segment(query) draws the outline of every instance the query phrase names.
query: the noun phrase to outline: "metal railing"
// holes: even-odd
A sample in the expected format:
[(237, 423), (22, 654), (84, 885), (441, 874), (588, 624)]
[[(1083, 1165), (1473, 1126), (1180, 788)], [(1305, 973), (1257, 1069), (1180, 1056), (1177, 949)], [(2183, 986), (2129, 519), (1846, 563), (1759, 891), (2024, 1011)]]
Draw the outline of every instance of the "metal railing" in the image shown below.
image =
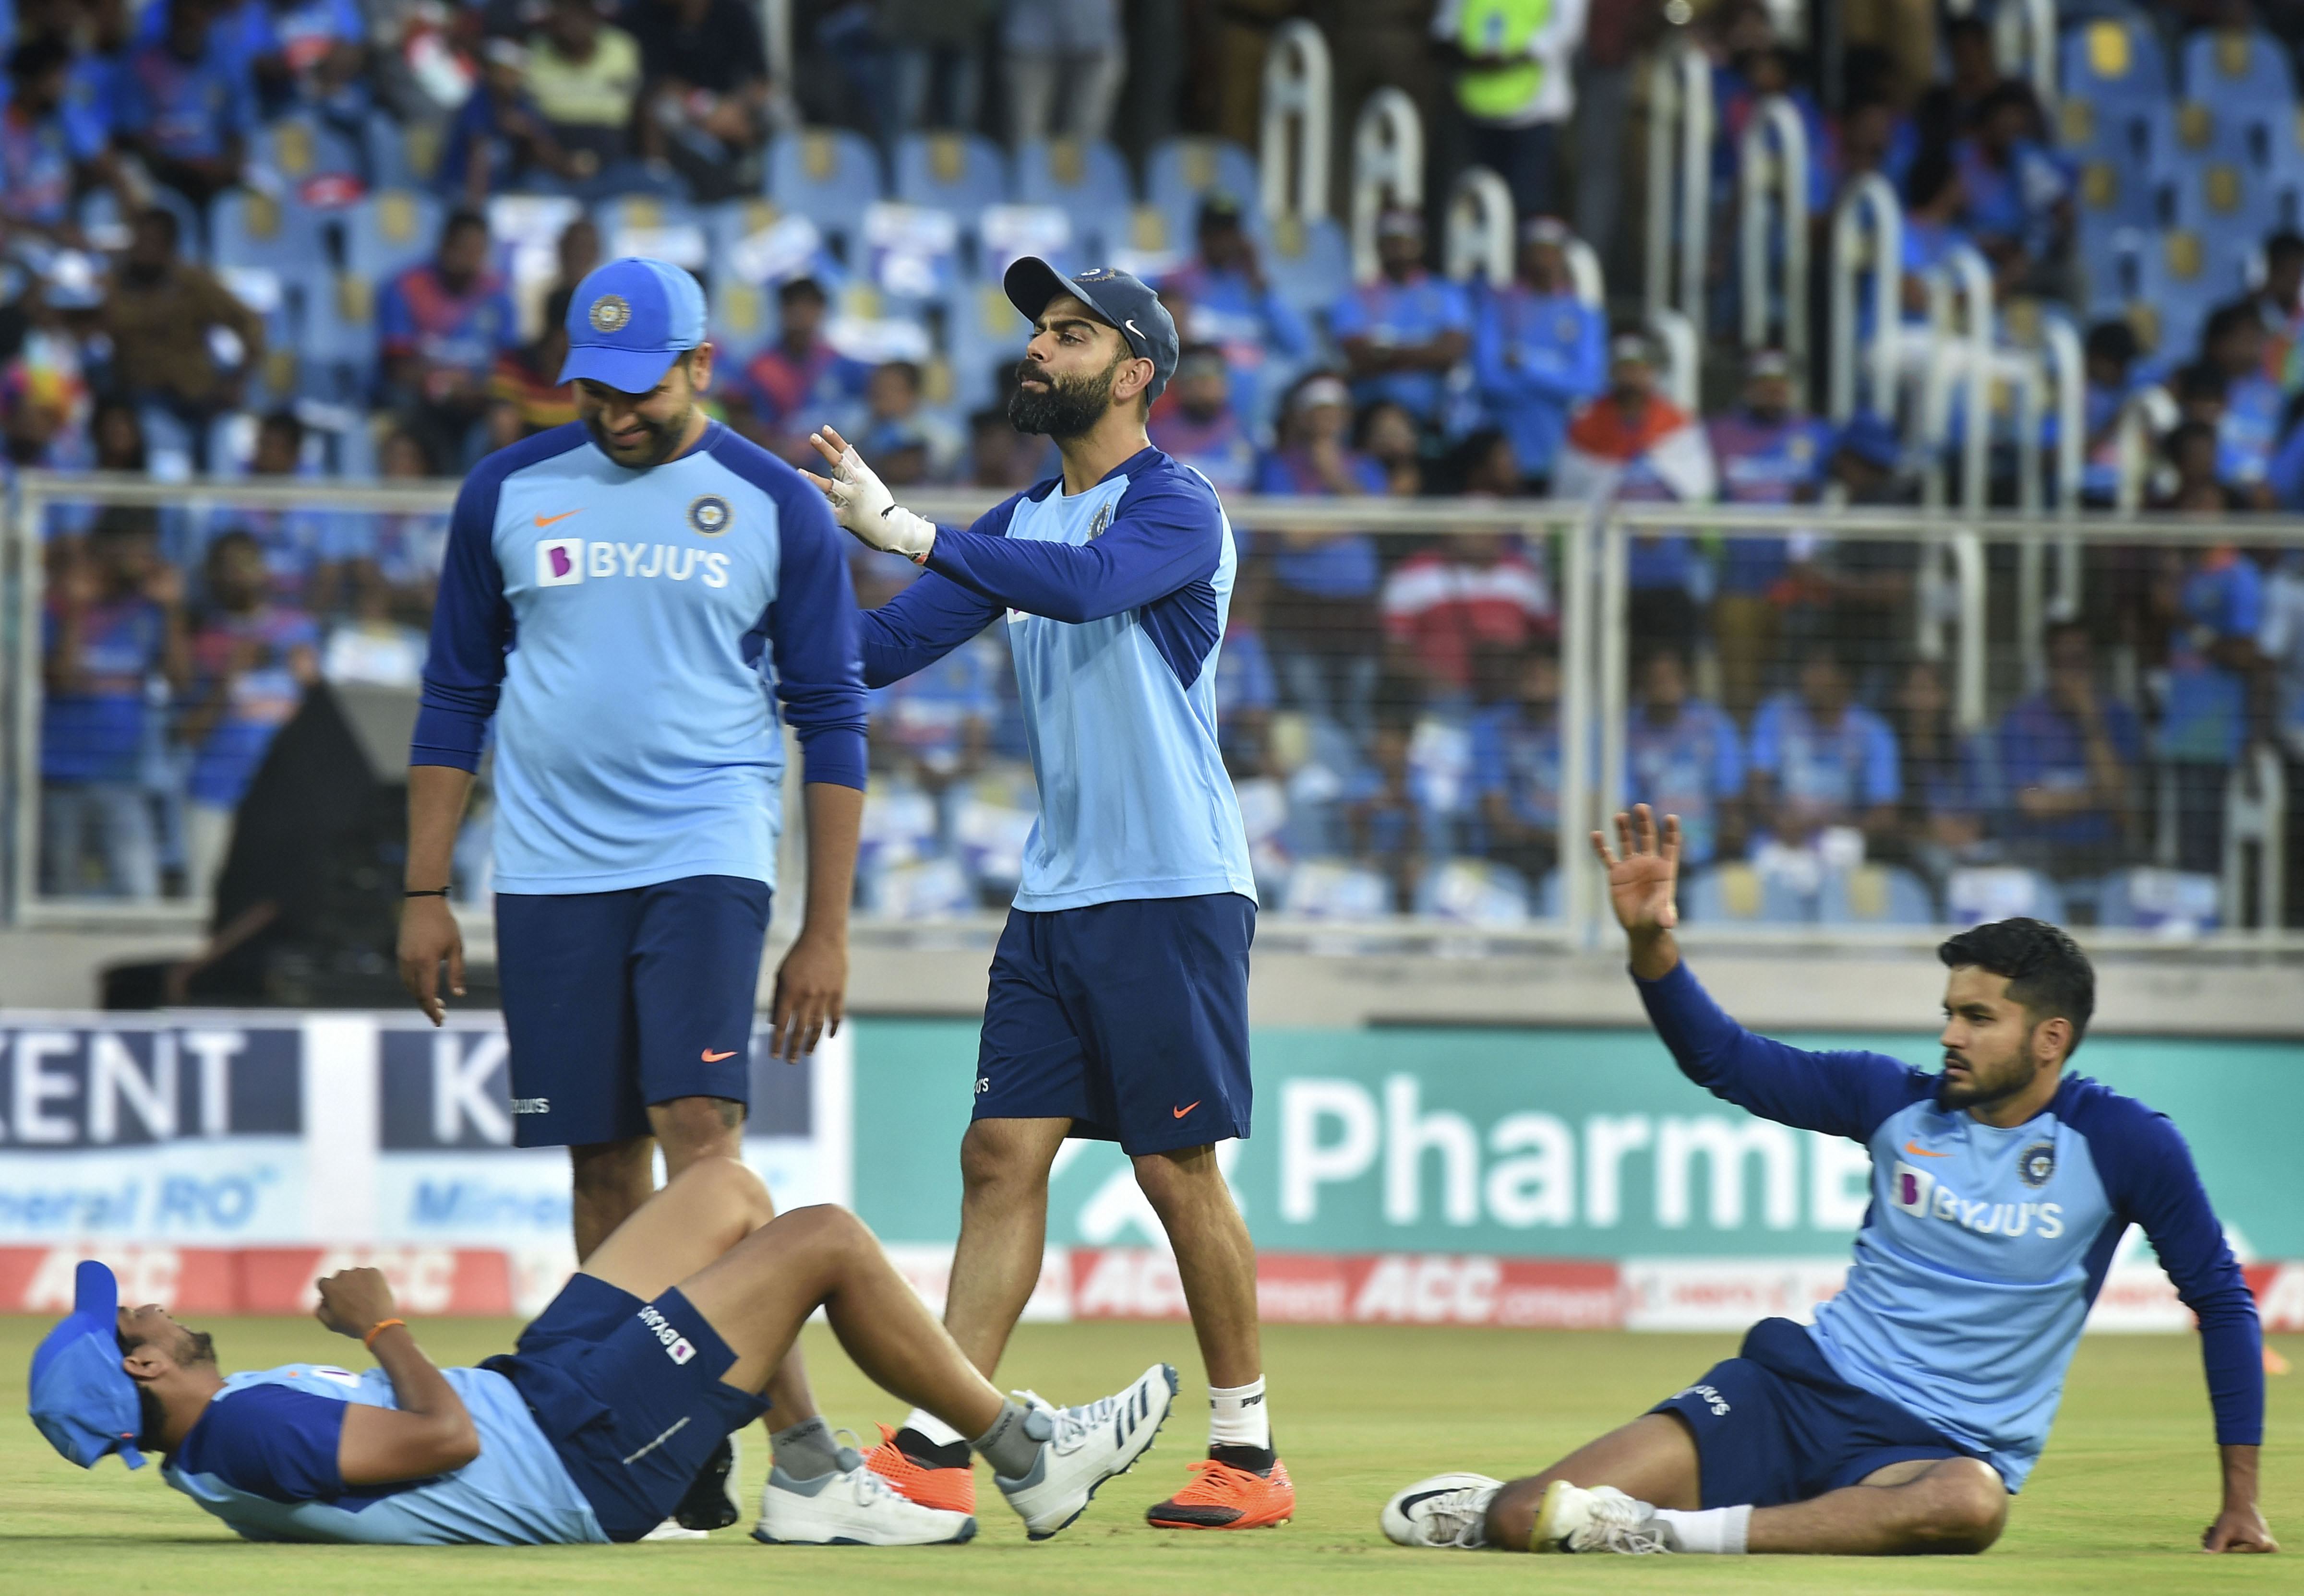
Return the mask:
[[(1240, 496), (1225, 507), (1241, 534), (1367, 534), (1383, 540), (1510, 533), (1549, 545), (1556, 589), (1560, 680), (1557, 908), (1508, 924), (1472, 924), (1407, 916), (1313, 920), (1267, 908), (1267, 944), (1358, 951), (1419, 948), (1457, 951), (1597, 945), (1606, 929), (1607, 908), (1580, 839), (1621, 804), (1633, 686), (1630, 562), (1633, 541), (1688, 532), (1732, 539), (1797, 536), (1845, 543), (1910, 542), (1925, 554), (1955, 548), (1962, 573), (1955, 611), (1942, 622), (1959, 640), (1946, 654), (1961, 723), (1972, 728), (2036, 683), (2036, 666), (2007, 617), (2037, 613), (2030, 604), (1994, 605), (1993, 571), (2023, 573), (2028, 558), (2076, 546), (2163, 545), (2181, 551), (2228, 543), (2304, 549), (2304, 520), (2027, 516), (1936, 508), (1906, 511), (1643, 504), (1599, 511), (1557, 502)], [(8, 910), (17, 925), (178, 930), (206, 918), (204, 898), (135, 904), (43, 897), (38, 884), (43, 589), (40, 531), (51, 506), (97, 502), (163, 509), (260, 509), (439, 514), (451, 505), (453, 485), (186, 483), (31, 473), (18, 478), (0, 534), (0, 563), (10, 586), (7, 691)], [(2280, 930), (2283, 794), (2279, 763), (2252, 756), (2232, 783), (2222, 872), (2226, 925), (2194, 940), (2208, 949), (2304, 953), (2304, 932)], [(1690, 924), (1693, 940), (1921, 945), (1941, 934), (1940, 925), (1909, 922), (1874, 925)], [(860, 921), (860, 936), (980, 939), (999, 916), (990, 912), (902, 923)], [(960, 491), (908, 493), (911, 506), (946, 523), (964, 523), (990, 506), (994, 494)], [(2167, 948), (2167, 933), (2096, 929), (2090, 945)], [(2257, 904), (2258, 924), (2235, 927), (2230, 918), (2244, 900)], [(1927, 633), (1917, 621), (1909, 657), (1927, 657)], [(490, 933), (484, 911), (472, 929), (477, 942)]]
[(1330, 214), (1330, 170), (1333, 106), (1331, 57), (1323, 31), (1314, 23), (1298, 19), (1282, 22), (1273, 34), (1264, 62), (1259, 168), (1262, 213), (1269, 221), (1292, 217), (1307, 222), (1325, 218)]

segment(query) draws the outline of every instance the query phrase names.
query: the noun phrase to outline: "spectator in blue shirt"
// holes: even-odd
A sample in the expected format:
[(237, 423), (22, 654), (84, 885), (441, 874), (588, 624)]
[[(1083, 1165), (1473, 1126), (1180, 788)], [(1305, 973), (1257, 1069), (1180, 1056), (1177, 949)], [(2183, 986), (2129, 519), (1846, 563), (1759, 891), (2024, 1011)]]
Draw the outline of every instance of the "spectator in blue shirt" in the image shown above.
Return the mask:
[(1973, 134), (1953, 146), (1967, 205), (1966, 226), (1994, 266), (1997, 289), (2003, 295), (2024, 290), (2045, 292), (2058, 288), (2073, 227), (2072, 178), (2060, 158), (2037, 142), (2038, 104), (2028, 84), (2011, 79), (1993, 89), (1978, 109)]
[(88, 30), (70, 68), (63, 112), (77, 148), (108, 151), (118, 128), (133, 39), (126, 0), (91, 0), (81, 8)]
[(167, 10), (162, 37), (133, 52), (123, 87), (119, 128), (155, 178), (204, 207), (211, 197), (239, 182), (252, 115), (249, 83), (216, 33), (216, 0), (158, 0)]
[[(1749, 357), (1742, 407), (1707, 424), (1707, 435), (1719, 476), (1719, 497), (1727, 503), (1783, 505), (1814, 502), (1821, 486), (1834, 441), (1830, 426), (1794, 410), (1789, 359), (1780, 351), (1762, 349)], [(1803, 600), (1820, 598), (1823, 583), (1813, 569), (1816, 537), (1780, 533), (1772, 536), (1729, 536), (1724, 541), (1712, 614), (1721, 657), (1724, 699), (1732, 713), (1748, 716), (1760, 701), (1764, 665), (1779, 656), (1786, 612)]]
[(1415, 903), (1418, 884), (1427, 864), (1446, 852), (1444, 824), (1419, 793), (1410, 758), (1418, 715), (1411, 701), (1386, 702), (1377, 717), (1371, 743), (1371, 763), (1347, 781), (1340, 801), (1343, 821), (1354, 858), (1385, 877), (1395, 912), (1410, 912)]
[(2256, 563), (2228, 545), (2172, 558), (2155, 598), (2171, 623), (2166, 699), (2156, 750), (2171, 769), (2176, 790), (2177, 864), (2181, 869), (2216, 874), (2222, 868), (2225, 789), (2250, 733), (2249, 685), (2262, 665), (2256, 644), (2263, 618), (2264, 586)]
[(2257, 308), (2244, 301), (2219, 307), (2208, 318), (2202, 341), (2204, 362), (2224, 377), (2224, 410), (2218, 426), (2219, 478), (2254, 508), (2269, 510), (2274, 504), (2268, 476), (2286, 397), (2264, 372), (2266, 333)]
[(433, 458), (462, 469), (475, 463), (487, 443), (484, 423), (491, 399), (489, 384), (500, 355), (519, 346), (517, 318), (508, 284), (492, 265), (490, 236), (486, 218), (477, 211), (459, 210), (445, 222), (434, 258), (409, 268), (387, 284), (378, 300), (377, 319), (384, 379), (405, 425), (423, 437)]
[(982, 769), (1001, 706), (996, 680), (1007, 663), (1003, 646), (988, 638), (980, 638), (951, 652), (919, 672), (868, 693), (873, 747), (884, 764), (906, 774), (930, 793), (941, 793), (951, 784), (967, 780)]
[(2046, 638), (2047, 680), (2046, 688), (2012, 705), (2000, 721), (1997, 754), (2007, 802), (1995, 826), (2012, 858), (2061, 878), (2100, 876), (2121, 862), (2139, 790), (2144, 742), (2135, 711), (2105, 690), (2096, 679), (2092, 636), (2086, 624), (2072, 620), (2050, 626)]
[(1826, 827), (1859, 826), (1868, 836), (1885, 840), (1895, 834), (1903, 792), (1896, 739), (1885, 720), (1853, 698), (1848, 671), (1832, 644), (1820, 641), (1809, 644), (1800, 662), (1797, 689), (1775, 695), (1763, 705), (1754, 722), (1749, 748), (1749, 800), (1756, 831), (1766, 830), (1781, 844), (1800, 847)]
[(1391, 207), (1377, 218), (1377, 249), (1380, 274), (1375, 282), (1352, 289), (1329, 310), (1329, 330), (1347, 357), (1357, 403), (1389, 399), (1403, 405), (1425, 427), (1437, 426), (1446, 376), (1470, 350), (1471, 317), (1469, 303), (1460, 285), (1426, 271), (1424, 220), (1417, 211)]
[(159, 890), (159, 841), (154, 810), (140, 776), (150, 730), (151, 694), (182, 685), (187, 670), (180, 575), (158, 557), (154, 518), (149, 511), (115, 508), (103, 511), (85, 545), (56, 543), (44, 627), (45, 679), (40, 731), (42, 881), (48, 893), (77, 896), (92, 887), (100, 895), (149, 900)]
[(89, 144), (65, 112), (72, 58), (68, 46), (50, 36), (19, 42), (8, 55), (9, 99), (0, 109), (0, 226), (73, 246), (82, 243), (72, 208), (76, 191), (96, 177), (105, 152), (101, 143)]
[(1278, 683), (1261, 633), (1267, 579), (1262, 566), (1252, 564), (1243, 569), (1236, 579), (1216, 665), (1216, 698), (1220, 745), (1228, 771), (1237, 780), (1246, 780), (1268, 773), (1271, 716), (1279, 705)]
[(1257, 471), (1257, 452), (1249, 432), (1232, 403), (1230, 376), (1222, 348), (1213, 344), (1191, 344), (1182, 349), (1169, 392), (1155, 408), (1147, 429), (1151, 443), (1164, 452), (1202, 473), (1222, 495), (1249, 492)]
[(1637, 698), (1627, 725), (1624, 794), (1627, 804), (1646, 802), (1657, 813), (1680, 816), (1683, 862), (1693, 867), (1741, 852), (1743, 833), (1741, 803), (1745, 783), (1743, 741), (1732, 719), (1718, 705), (1692, 695), (1686, 656), (1677, 646), (1659, 646), (1650, 651), (1636, 671)]
[[(368, 552), (370, 528), (358, 516), (320, 508), (267, 506), (237, 512), (233, 519), (240, 534), (250, 537), (260, 553), (271, 596), (281, 603), (318, 613), (332, 609), (342, 594), (344, 562)], [(292, 479), (305, 474), (303, 451), (307, 430), (293, 411), (281, 409), (262, 418), (249, 472), (255, 478)], [(209, 570), (215, 570), (213, 542), (202, 554)], [(206, 595), (211, 604), (219, 602), (214, 593)]]
[(2125, 318), (2104, 321), (2090, 328), (2085, 343), (2084, 440), (2081, 486), (2083, 502), (2098, 509), (2110, 507), (2119, 486), (2118, 432), (2120, 418), (2130, 398), (2144, 385), (2137, 367), (2143, 350), (2133, 327)]
[(1562, 743), (1559, 711), (1561, 686), (1558, 655), (1547, 647), (1538, 647), (1520, 659), (1507, 699), (1477, 714), (1470, 722), (1472, 781), (1491, 858), (1519, 872), (1533, 888), (1557, 862)]
[(527, 48), (518, 40), (499, 38), (487, 40), (483, 49), (480, 79), (450, 122), (436, 172), (436, 186), (454, 198), (477, 207), (492, 193), (515, 190), (534, 172), (547, 182), (576, 175), (567, 155), (559, 147), (526, 88)]
[[(1275, 664), (1292, 705), (1308, 713), (1326, 714), (1352, 734), (1365, 736), (1379, 666), (1378, 559), (1374, 539), (1366, 534), (1281, 530), (1271, 537), (1270, 629)], [(1256, 486), (1260, 494), (1309, 496), (1377, 495), (1386, 492), (1386, 478), (1376, 463), (1345, 446), (1351, 418), (1349, 392), (1339, 378), (1324, 371), (1305, 378), (1291, 394), (1282, 432), (1283, 446), (1260, 462)], [(1259, 535), (1254, 546), (1261, 553), (1267, 535)]]
[(1311, 328), (1264, 276), (1256, 246), (1248, 231), (1238, 198), (1216, 192), (1203, 201), (1197, 222), (1197, 258), (1162, 279), (1161, 294), (1182, 303), (1179, 328), (1186, 342), (1216, 345), (1230, 372), (1232, 410), (1259, 435), (1271, 420), (1272, 403), (1316, 350)]
[(1606, 327), (1604, 315), (1575, 296), (1564, 250), (1571, 236), (1557, 219), (1538, 216), (1522, 224), (1516, 281), (1487, 297), (1479, 309), (1473, 343), (1474, 370), (1483, 401), (1509, 439), (1532, 494), (1545, 493), (1573, 406), (1599, 393), (1606, 384)]
[(1878, 842), (1877, 854), (1885, 860), (1916, 866), (1940, 892), (1953, 868), (1978, 858), (1987, 812), (1992, 806), (1996, 764), (1987, 739), (1963, 733), (1954, 718), (1952, 695), (1939, 663), (1919, 658), (1906, 663), (1893, 702), (1902, 794), (1901, 832)]

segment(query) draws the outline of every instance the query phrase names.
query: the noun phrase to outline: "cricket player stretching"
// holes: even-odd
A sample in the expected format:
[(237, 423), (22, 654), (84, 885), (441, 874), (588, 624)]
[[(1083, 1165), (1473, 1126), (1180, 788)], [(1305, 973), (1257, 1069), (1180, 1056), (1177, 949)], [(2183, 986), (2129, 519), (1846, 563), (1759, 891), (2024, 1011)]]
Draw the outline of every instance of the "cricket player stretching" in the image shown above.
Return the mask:
[(1617, 821), (1623, 857), (1593, 834), (1649, 1017), (1684, 1073), (1718, 1096), (1775, 1121), (1861, 1141), (1873, 1154), (1872, 1198), (1843, 1291), (1818, 1308), (1813, 1328), (1772, 1318), (1752, 1327), (1739, 1355), (1643, 1415), (1533, 1476), (1505, 1483), (1478, 1474), (1445, 1474), (1406, 1488), (1381, 1513), (1384, 1533), (1403, 1545), (1542, 1551), (1877, 1554), (1982, 1551), (1995, 1541), (2046, 1439), (2082, 1322), (2128, 1225), (2140, 1225), (2198, 1325), (2223, 1474), (2223, 1506), (2201, 1540), (2208, 1552), (2277, 1550), (2257, 1503), (2264, 1392), (2258, 1316), (2180, 1136), (2166, 1118), (2087, 1078), (2062, 1074), (2093, 1012), (2094, 972), (2068, 935), (2036, 919), (1976, 926), (1944, 942), (1944, 1069), (1930, 1075), (1876, 1053), (1806, 1051), (1748, 1033), (1714, 1005), (1680, 958), (1673, 933), (1680, 828), (1667, 815), (1661, 840), (1644, 805)]
[[(1211, 1450), (1193, 1482), (1147, 1515), (1156, 1526), (1219, 1529), (1278, 1524), (1293, 1514), (1293, 1489), (1273, 1448), (1260, 1363), (1252, 1245), (1213, 1154), (1215, 1142), (1249, 1135), (1251, 1098), (1245, 995), (1256, 904), (1241, 815), (1218, 752), (1213, 675), (1236, 565), (1231, 528), (1207, 480), (1149, 446), (1145, 417), (1179, 356), (1175, 325), (1148, 287), (1127, 274), (1097, 269), (1072, 279), (1029, 258), (1008, 269), (1005, 291), (1034, 327), (1010, 416), (1021, 429), (1055, 438), (1064, 473), (1002, 503), (965, 531), (943, 529), (901, 508), (852, 449), (829, 429), (814, 439), (834, 475), (815, 479), (847, 528), (869, 545), (913, 557), (928, 574), (864, 621), (865, 680), (877, 686), (913, 674), (1006, 615), (1042, 808), (1026, 849), (1022, 882), (991, 967), (970, 1127), (961, 1149), (966, 1195), (944, 1323), (978, 1368), (992, 1373), (1039, 1273), (1051, 1162), (1067, 1136), (1119, 1141), (1172, 1243), (1211, 1387)], [(944, 1508), (973, 1505), (966, 1438), (919, 1409), (870, 1457), (913, 1500)]]
[[(462, 992), (462, 942), (445, 895), (457, 827), (490, 718), (495, 721), (496, 933), (518, 1145), (571, 1148), (576, 1254), (585, 1260), (651, 1195), (656, 1147), (674, 1178), (700, 1158), (741, 1158), (758, 973), (775, 879), (784, 752), (775, 699), (799, 736), (806, 761), (809, 875), (804, 923), (779, 972), (774, 1018), (779, 1051), (796, 1059), (839, 1021), (846, 967), (846, 919), (866, 772), (863, 702), (846, 547), (819, 498), (792, 469), (708, 419), (698, 404), (713, 370), (702, 293), (688, 272), (659, 261), (626, 258), (592, 272), (571, 300), (564, 380), (575, 383), (580, 419), (495, 453), (466, 478), (453, 512), (411, 764), (408, 904), (399, 948), (403, 978), (437, 1024), (442, 960), (451, 992)], [(815, 1540), (828, 1476), (869, 1490), (815, 1410), (797, 1352), (772, 1384), (775, 1458), (762, 1525), (778, 1540)], [(734, 1521), (724, 1486), (733, 1453), (725, 1446), (677, 1517), (691, 1532)]]

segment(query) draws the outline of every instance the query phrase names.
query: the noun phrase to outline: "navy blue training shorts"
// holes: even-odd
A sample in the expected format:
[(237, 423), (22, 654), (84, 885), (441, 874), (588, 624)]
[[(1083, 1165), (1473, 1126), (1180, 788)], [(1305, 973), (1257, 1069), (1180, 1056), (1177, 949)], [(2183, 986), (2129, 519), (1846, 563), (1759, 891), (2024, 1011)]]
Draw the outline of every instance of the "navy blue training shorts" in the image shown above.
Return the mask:
[(1248, 1136), (1252, 1103), (1247, 1003), (1248, 969), (1257, 906), (1243, 895), (1226, 893), (1168, 899), (1129, 899), (1055, 911), (1012, 910), (992, 961), (975, 1087), (974, 1119), (1070, 1118), (1074, 1136), (1118, 1142), (1131, 1156)]
[(648, 1106), (687, 1096), (717, 1097), (750, 1105), (750, 1045), (758, 978), (772, 895), (767, 884), (745, 878), (707, 874), (612, 891), (563, 895), (499, 894), (496, 898), (499, 975), (507, 1038), (517, 1146), (587, 1145), (648, 1135)]
[(771, 1406), (765, 1398), (722, 1381), (736, 1355), (675, 1288), (648, 1303), (597, 1277), (579, 1273), (521, 1333), (513, 1354), (489, 1358), (481, 1364), (511, 1379), (612, 1541), (638, 1541), (670, 1516), (723, 1440), (760, 1417)]
[(1768, 1318), (1751, 1327), (1736, 1357), (1716, 1364), (1697, 1383), (1650, 1410), (1678, 1414), (1689, 1423), (1698, 1447), (1701, 1507), (1775, 1506), (1801, 1501), (1859, 1482), (1875, 1471), (1902, 1460), (1976, 1457), (1903, 1407), (1840, 1380), (1804, 1326), (1784, 1318)]

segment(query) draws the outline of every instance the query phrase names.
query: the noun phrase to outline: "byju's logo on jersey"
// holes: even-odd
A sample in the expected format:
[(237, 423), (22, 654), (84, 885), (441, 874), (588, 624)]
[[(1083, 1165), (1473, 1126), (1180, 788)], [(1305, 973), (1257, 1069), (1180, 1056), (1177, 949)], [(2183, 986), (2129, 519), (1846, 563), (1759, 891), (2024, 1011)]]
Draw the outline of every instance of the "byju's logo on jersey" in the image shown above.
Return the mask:
[(585, 573), (584, 540), (580, 538), (552, 538), (539, 540), (536, 546), (537, 584), (540, 587), (574, 585), (582, 582)]
[(1929, 1197), (1935, 1184), (1935, 1177), (1899, 1160), (1893, 1167), (1891, 1202), (1895, 1208), (1910, 1213), (1923, 1215), (1927, 1212)]
[(2037, 1232), (2041, 1239), (2053, 1240), (2063, 1236), (2064, 1225), (2061, 1203), (2010, 1203), (1966, 1198), (1930, 1173), (1897, 1160), (1890, 1170), (1890, 1203), (1896, 1210), (1921, 1218), (1932, 1218), (1980, 1236), (2016, 1238)]

